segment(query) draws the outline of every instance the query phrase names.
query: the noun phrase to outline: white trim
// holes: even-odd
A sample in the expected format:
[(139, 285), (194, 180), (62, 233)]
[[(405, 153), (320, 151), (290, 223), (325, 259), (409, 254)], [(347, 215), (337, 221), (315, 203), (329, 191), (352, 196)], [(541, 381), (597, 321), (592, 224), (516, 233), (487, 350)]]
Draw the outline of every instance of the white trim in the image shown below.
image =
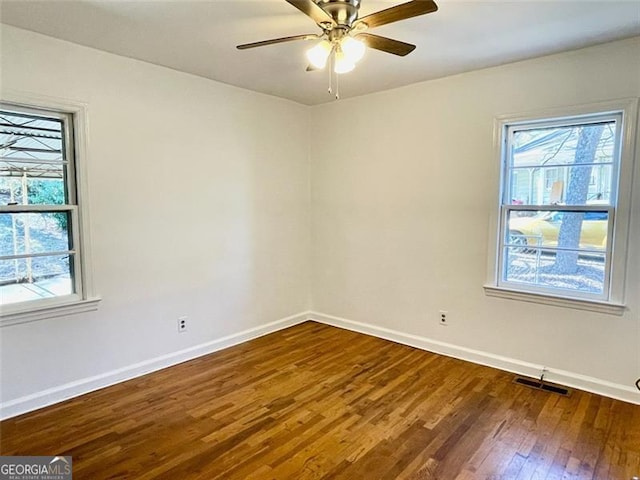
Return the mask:
[(73, 254), (77, 252), (73, 250), (63, 250), (59, 251), (52, 251), (35, 253), (21, 254), (12, 255), (0, 256), (0, 260), (9, 260), (29, 258), (38, 258), (50, 256), (57, 256)]
[[(79, 240), (74, 232), (74, 250), (79, 251), (81, 285), (77, 285), (81, 299), (75, 306), (66, 304), (67, 313), (74, 313), (93, 310), (97, 309), (99, 299), (93, 283), (92, 255), (91, 250), (89, 210), (88, 181), (88, 172), (90, 163), (88, 143), (89, 136), (88, 113), (88, 103), (73, 99), (43, 95), (30, 92), (11, 89), (3, 89), (0, 93), (0, 101), (23, 107), (56, 112), (63, 112), (72, 115), (74, 146), (75, 204), (78, 218), (76, 231), (80, 231)], [(60, 313), (60, 305), (48, 308), (49, 304), (41, 306), (36, 305), (21, 315), (29, 321), (40, 320), (60, 316), (66, 313)], [(24, 322), (20, 321), (11, 322), (6, 320), (7, 317), (15, 317), (12, 313), (7, 314), (1, 313), (0, 318), (0, 326)], [(82, 309), (90, 305), (93, 307), (89, 310)], [(28, 319), (31, 311), (33, 318)]]
[(5, 213), (36, 213), (43, 212), (41, 213), (58, 212), (70, 212), (77, 208), (77, 205), (73, 204), (53, 205), (47, 205), (30, 204), (26, 205), (0, 205), (0, 212)]
[(607, 212), (611, 215), (615, 208), (607, 204), (599, 205), (559, 205), (555, 204), (549, 205), (538, 205), (534, 204), (518, 205), (505, 204), (504, 207), (511, 211), (538, 212), (538, 211), (561, 212), (576, 212), (580, 213), (585, 212)]
[(538, 121), (550, 123), (546, 121), (551, 118), (558, 119), (558, 123), (562, 124), (566, 118), (577, 117), (584, 117), (586, 118), (601, 114), (614, 113), (618, 111), (637, 108), (638, 98), (632, 97), (617, 99), (578, 105), (564, 106), (540, 109), (530, 112), (522, 112), (510, 114), (497, 115), (496, 120), (501, 123), (520, 124), (527, 123), (532, 123)]
[(90, 377), (81, 379), (12, 400), (0, 404), (0, 416), (2, 420), (26, 413), (94, 391), (194, 359), (292, 326), (308, 320), (309, 312), (302, 312), (297, 314), (287, 317), (201, 344), (146, 360), (138, 363)]
[(484, 285), (484, 289), (487, 296), (512, 300), (516, 300), (560, 307), (576, 309), (620, 316), (624, 314), (626, 305), (588, 299), (563, 297), (528, 291), (526, 292), (493, 285)]
[(546, 378), (552, 382), (640, 405), (640, 394), (634, 388), (583, 375), (472, 349), (343, 318), (312, 311), (300, 313), (201, 344), (97, 375), (75, 381), (28, 395), (0, 404), (0, 420), (7, 419), (144, 375), (187, 361), (311, 320), (328, 325), (370, 335), (416, 348), (531, 377), (538, 377), (543, 368), (547, 369)]
[[(0, 317), (0, 328), (25, 323), (75, 314), (88, 312), (97, 310), (101, 298), (97, 297), (83, 300), (77, 300), (77, 295), (71, 295), (73, 300), (62, 303), (60, 301), (66, 297), (60, 297), (49, 299), (38, 300), (37, 305), (30, 306), (28, 310), (23, 310), (11, 311), (9, 307), (3, 307), (3, 311)], [(47, 300), (53, 301), (47, 304)], [(15, 305), (23, 305), (23, 303)]]
[(428, 351), (530, 377), (539, 377), (543, 369), (546, 368), (545, 378), (551, 382), (640, 405), (640, 393), (633, 387), (615, 383), (600, 379), (549, 367), (443, 342), (378, 326), (312, 311), (309, 315), (310, 319), (325, 324), (373, 336)]

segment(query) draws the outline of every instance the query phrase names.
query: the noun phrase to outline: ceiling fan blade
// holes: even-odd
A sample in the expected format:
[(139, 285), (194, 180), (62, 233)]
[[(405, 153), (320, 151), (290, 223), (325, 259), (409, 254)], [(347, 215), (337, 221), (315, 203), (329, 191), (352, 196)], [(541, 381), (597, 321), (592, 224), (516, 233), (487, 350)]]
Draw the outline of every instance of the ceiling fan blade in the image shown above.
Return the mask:
[(318, 24), (324, 23), (328, 23), (335, 26), (336, 24), (332, 17), (328, 14), (312, 0), (285, 0), (290, 4), (312, 19)]
[(245, 44), (239, 45), (235, 48), (242, 50), (269, 45), (287, 42), (301, 40), (306, 40), (317, 39), (321, 36), (313, 34), (307, 34), (305, 35), (299, 35), (279, 38)]
[(366, 33), (357, 34), (357, 38), (363, 41), (368, 47), (389, 53), (400, 56), (405, 56), (413, 51), (416, 47), (415, 45), (388, 38), (377, 35)]
[(376, 27), (394, 22), (437, 11), (438, 7), (433, 0), (414, 0), (403, 4), (397, 5), (393, 7), (373, 13), (358, 20), (355, 25), (364, 23), (370, 28)]

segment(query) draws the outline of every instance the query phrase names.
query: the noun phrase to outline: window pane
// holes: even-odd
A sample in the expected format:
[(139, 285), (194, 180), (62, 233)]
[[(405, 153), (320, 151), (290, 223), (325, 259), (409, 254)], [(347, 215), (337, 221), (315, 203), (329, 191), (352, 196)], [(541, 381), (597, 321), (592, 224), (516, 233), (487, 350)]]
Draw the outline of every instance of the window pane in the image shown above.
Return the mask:
[(73, 248), (69, 232), (70, 218), (70, 212), (46, 212), (42, 213), (0, 213), (0, 256), (40, 253), (65, 251)]
[(597, 123), (532, 129), (517, 129), (512, 130), (510, 158), (507, 164), (507, 173), (509, 198), (504, 199), (504, 204), (524, 204), (537, 205), (552, 204), (581, 205), (597, 203), (602, 204), (611, 204), (614, 181), (613, 168), (615, 150), (616, 122), (611, 120)]
[[(36, 178), (29, 176), (32, 172), (27, 172), (27, 176), (25, 179), (13, 177), (4, 177), (0, 176), (0, 205), (62, 205), (67, 203), (65, 195), (64, 179), (62, 177), (62, 169), (59, 172), (59, 178)], [(0, 170), (2, 170), (2, 166), (4, 162), (0, 162)], [(24, 187), (26, 184), (26, 193)]]
[[(510, 180), (511, 204), (547, 205), (554, 204), (593, 205), (610, 205), (612, 200), (611, 191), (613, 166), (609, 164), (577, 166), (565, 166), (549, 168), (531, 167), (512, 170)], [(580, 189), (580, 195), (574, 194)]]
[(62, 161), (63, 144), (62, 123), (59, 119), (7, 111), (2, 110), (0, 114), (0, 145), (2, 145), (2, 158), (15, 160), (24, 159), (30, 161), (37, 160), (45, 162), (58, 162)]
[(6, 111), (0, 111), (0, 205), (15, 204), (66, 204), (66, 197), (64, 185), (64, 173), (65, 163), (64, 154), (63, 123), (58, 119)]
[(0, 260), (0, 304), (4, 305), (31, 300), (67, 295), (74, 293), (71, 270), (72, 266), (71, 255), (60, 255), (56, 256), (48, 256), (10, 260)]
[(583, 293), (602, 294), (604, 290), (605, 268), (605, 255), (597, 253), (587, 253), (576, 251), (559, 251), (551, 249), (511, 247), (504, 247), (504, 258), (503, 281), (519, 283), (536, 287), (558, 289)]
[(607, 211), (574, 212), (564, 211), (520, 211), (510, 210), (507, 215), (507, 224), (504, 241), (506, 245), (520, 246), (523, 251), (535, 247), (557, 247), (567, 249), (605, 251), (608, 239), (609, 220)]
[(528, 166), (533, 167), (579, 163), (613, 163), (614, 158), (616, 126), (614, 120), (590, 124), (515, 130), (512, 139), (512, 157), (511, 166), (516, 167)]

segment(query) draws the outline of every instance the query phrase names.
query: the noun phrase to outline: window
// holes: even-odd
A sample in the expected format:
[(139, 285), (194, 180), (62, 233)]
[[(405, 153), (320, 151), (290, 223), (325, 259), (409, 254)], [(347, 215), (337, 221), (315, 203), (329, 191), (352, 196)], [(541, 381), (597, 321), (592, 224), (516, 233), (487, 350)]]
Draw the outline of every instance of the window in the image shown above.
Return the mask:
[[(500, 122), (501, 177), (499, 218), (493, 283), (484, 288), (493, 295), (502, 290), (533, 296), (558, 298), (604, 304), (622, 304), (629, 205), (631, 158), (624, 162), (624, 151), (631, 150), (629, 141), (625, 143), (625, 128), (629, 130), (632, 107), (568, 116), (551, 116), (544, 118), (505, 120)], [(628, 180), (620, 174), (627, 171)]]
[(80, 302), (87, 299), (83, 279), (83, 257), (75, 161), (74, 125), (73, 114), (1, 104), (0, 109), (0, 303), (3, 318), (21, 312), (38, 310)]

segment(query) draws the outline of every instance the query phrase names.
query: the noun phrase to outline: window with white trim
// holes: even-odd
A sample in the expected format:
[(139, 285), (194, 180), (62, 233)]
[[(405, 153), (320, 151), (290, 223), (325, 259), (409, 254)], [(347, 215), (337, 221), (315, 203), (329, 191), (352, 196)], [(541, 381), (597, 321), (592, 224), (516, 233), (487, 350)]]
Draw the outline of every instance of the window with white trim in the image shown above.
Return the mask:
[(54, 305), (74, 303), (83, 299), (82, 259), (75, 163), (73, 115), (69, 113), (32, 109), (3, 103), (0, 107), (0, 306), (4, 312), (39, 309)]
[[(494, 286), (486, 286), (488, 293), (495, 295), (497, 290), (595, 303), (622, 303), (630, 190), (630, 178), (624, 179), (624, 192), (620, 189), (623, 169), (631, 177), (631, 158), (623, 165), (623, 149), (630, 150), (631, 143), (623, 138), (631, 132), (629, 116), (637, 103), (633, 102), (625, 108), (542, 118), (505, 120), (500, 123), (501, 171), (501, 185)], [(624, 215), (619, 215), (622, 201)]]

